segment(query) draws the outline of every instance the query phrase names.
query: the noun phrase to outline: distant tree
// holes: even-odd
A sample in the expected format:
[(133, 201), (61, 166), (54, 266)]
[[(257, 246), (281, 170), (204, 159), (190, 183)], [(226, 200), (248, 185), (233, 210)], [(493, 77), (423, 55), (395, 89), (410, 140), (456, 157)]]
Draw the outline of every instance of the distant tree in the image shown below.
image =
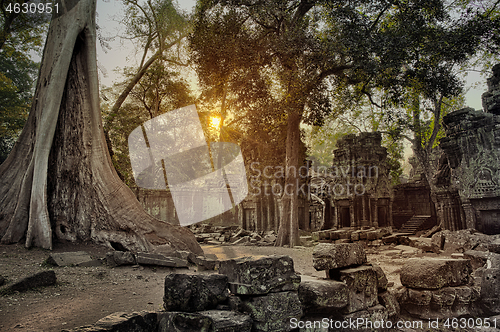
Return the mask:
[(33, 82), (36, 78), (38, 64), (34, 62), (25, 54), (12, 49), (7, 45), (0, 53), (0, 164), (4, 161), (12, 148), (22, 129), (28, 116), (30, 106), (34, 90), (33, 87)]
[(104, 130), (107, 136), (108, 129), (113, 125), (113, 120), (121, 106), (134, 88), (148, 70), (152, 64), (160, 60), (164, 62), (168, 62), (179, 65), (179, 50), (176, 46), (180, 47), (181, 42), (187, 35), (189, 24), (187, 18), (177, 9), (172, 0), (150, 0), (143, 2), (136, 0), (123, 0), (126, 8), (124, 22), (126, 29), (126, 38), (134, 41), (138, 49), (142, 51), (141, 60), (133, 75), (129, 72), (126, 83), (121, 92), (117, 97), (111, 109), (106, 121)]
[[(100, 102), (103, 113), (104, 122), (108, 124), (109, 149), (112, 151), (111, 155), (114, 166), (122, 180), (131, 187), (136, 186), (132, 173), (128, 148), (128, 136), (135, 128), (146, 121), (166, 112), (194, 103), (188, 83), (182, 78), (179, 72), (173, 71), (164, 61), (160, 60), (150, 66), (143, 76), (131, 91), (127, 100), (115, 114), (110, 112), (111, 107), (110, 103), (116, 96), (116, 91), (123, 91), (123, 86), (128, 83), (118, 83), (112, 88), (104, 89), (102, 94), (105, 99)], [(128, 78), (136, 75), (133, 68), (124, 68), (124, 76)], [(113, 116), (113, 121), (108, 120)]]
[[(44, 9), (42, 14), (38, 10), (34, 13), (23, 13), (24, 9), (23, 5), (35, 3), (27, 0), (0, 0), (0, 50), (9, 45), (19, 51), (28, 52), (34, 49), (40, 49), (43, 44), (43, 37), (47, 27), (46, 23), (50, 21), (51, 15), (46, 8), (46, 3), (43, 3)], [(52, 3), (50, 3), (50, 8), (55, 11)]]
[(0, 124), (0, 164), (4, 161), (12, 148), (24, 125), (28, 115), (34, 90), (34, 83), (39, 65), (32, 60), (29, 53), (33, 51), (39, 51), (43, 43), (43, 37), (46, 32), (50, 15), (37, 14), (23, 14), (21, 10), (15, 11), (13, 6), (21, 6), (28, 1), (2, 1), (0, 4), (1, 8), (0, 17)]

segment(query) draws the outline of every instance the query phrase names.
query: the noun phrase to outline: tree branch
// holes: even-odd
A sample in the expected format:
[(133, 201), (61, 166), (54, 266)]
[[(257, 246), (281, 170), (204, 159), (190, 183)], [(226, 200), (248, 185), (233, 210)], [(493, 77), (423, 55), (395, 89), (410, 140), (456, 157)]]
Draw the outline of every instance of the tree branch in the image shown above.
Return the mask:
[(441, 109), (443, 100), (443, 95), (441, 94), (439, 98), (439, 100), (433, 100), (434, 106), (433, 114), (434, 118), (434, 124), (432, 133), (430, 138), (425, 148), (427, 152), (430, 152), (435, 141), (440, 128)]
[[(112, 108), (110, 112), (110, 116), (105, 126), (106, 131), (113, 121), (116, 116), (119, 109), (129, 94), (146, 72), (149, 67), (162, 55), (162, 49), (159, 49), (144, 65), (144, 66), (140, 68), (136, 74), (125, 88), (124, 90), (119, 96)], [(186, 36), (183, 34), (177, 39), (168, 44), (166, 48), (167, 49), (174, 45)]]

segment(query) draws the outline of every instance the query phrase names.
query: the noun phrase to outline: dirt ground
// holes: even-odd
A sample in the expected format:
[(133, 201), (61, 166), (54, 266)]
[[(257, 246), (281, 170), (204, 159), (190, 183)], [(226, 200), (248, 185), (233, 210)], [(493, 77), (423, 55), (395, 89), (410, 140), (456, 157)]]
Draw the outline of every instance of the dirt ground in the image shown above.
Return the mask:
[[(173, 272), (196, 273), (196, 266), (185, 269), (133, 266), (110, 268), (104, 265), (97, 267), (51, 267), (44, 263), (51, 251), (36, 249), (26, 250), (22, 245), (0, 245), (0, 274), (10, 282), (46, 269), (54, 269), (58, 280), (56, 286), (47, 287), (22, 293), (0, 296), (0, 331), (58, 331), (91, 324), (103, 317), (115, 312), (131, 312), (145, 310), (153, 311), (162, 309), (163, 285), (165, 275)], [(241, 246), (203, 246), (205, 253), (214, 253), (220, 260), (246, 256), (256, 257), (275, 254), (291, 256), (294, 260), (295, 270), (303, 276), (325, 277), (325, 271), (316, 271), (312, 265), (312, 255), (313, 247), (288, 248)], [(400, 269), (408, 257), (415, 257), (425, 255), (432, 256), (436, 254), (418, 254), (416, 249), (408, 247), (403, 249), (386, 246), (367, 249), (368, 262), (379, 264), (385, 272), (389, 281), (394, 283), (394, 287), (400, 286), (399, 275)], [(57, 244), (53, 252), (85, 251), (97, 258), (103, 258), (109, 249), (91, 244)]]

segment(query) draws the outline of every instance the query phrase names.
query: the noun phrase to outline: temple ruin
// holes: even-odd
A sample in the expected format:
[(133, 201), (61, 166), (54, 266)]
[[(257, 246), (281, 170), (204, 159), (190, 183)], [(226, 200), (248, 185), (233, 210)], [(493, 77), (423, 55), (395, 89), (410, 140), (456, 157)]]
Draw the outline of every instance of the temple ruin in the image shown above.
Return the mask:
[[(488, 234), (500, 234), (500, 228), (500, 106), (500, 64), (493, 67), (493, 76), (488, 79), (488, 91), (483, 94), (483, 111), (466, 108), (451, 113), (442, 118), (446, 135), (432, 157), (436, 173), (431, 184), (423, 177), (415, 158), (412, 163), (413, 168), (409, 181), (395, 186), (391, 185), (386, 150), (381, 144), (382, 138), (379, 132), (352, 134), (346, 135), (337, 142), (337, 147), (333, 152), (332, 166), (328, 167), (306, 165), (307, 176), (301, 176), (300, 183), (305, 186), (304, 194), (299, 195), (299, 228), (306, 231), (334, 230), (344, 228), (354, 230), (389, 227), (395, 230), (412, 233), (439, 225), (442, 229), (455, 230), (473, 228)], [(249, 194), (245, 200), (235, 208), (205, 222), (217, 225), (238, 225), (245, 230), (262, 232), (277, 230), (281, 213), (280, 192), (275, 190), (279, 183), (271, 181), (252, 186), (255, 192)], [(168, 191), (156, 191), (139, 189), (135, 192), (139, 200), (150, 214), (174, 224), (178, 223), (173, 203)], [(207, 186), (208, 190), (218, 190), (217, 186)]]
[(387, 164), (387, 150), (381, 146), (381, 133), (375, 132), (373, 133), (361, 133), (357, 136), (353, 134), (347, 135), (337, 142), (337, 148), (333, 152), (334, 156), (332, 167), (317, 170), (312, 177), (311, 182), (315, 188), (325, 204), (324, 222), (321, 229), (349, 227), (355, 229), (374, 227), (384, 227), (392, 225), (392, 205), (391, 190)]
[(445, 116), (443, 122), (446, 133), (446, 137), (442, 139), (440, 145), (444, 152), (444, 157), (436, 178), (436, 184), (439, 189), (437, 193), (437, 214), (443, 228), (453, 230), (473, 228), (487, 234), (500, 234), (500, 171), (500, 65), (495, 65), (493, 69), (493, 77), (488, 79), (488, 91), (482, 95), (484, 111), (476, 111), (470, 108), (461, 109)]

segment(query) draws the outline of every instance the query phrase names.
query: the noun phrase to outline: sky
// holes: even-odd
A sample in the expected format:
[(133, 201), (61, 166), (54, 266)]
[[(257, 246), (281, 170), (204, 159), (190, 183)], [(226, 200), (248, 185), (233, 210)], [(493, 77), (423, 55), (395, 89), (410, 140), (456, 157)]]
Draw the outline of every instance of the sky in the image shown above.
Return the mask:
[[(135, 66), (138, 64), (133, 45), (117, 36), (124, 33), (124, 26), (119, 21), (123, 14), (123, 5), (121, 0), (97, 0), (97, 23), (101, 30), (103, 37), (114, 37), (114, 40), (110, 42), (111, 50), (105, 52), (98, 42), (97, 49), (98, 65), (105, 73), (99, 71), (99, 76), (100, 84), (106, 86), (110, 86), (116, 81), (120, 81), (121, 76), (114, 71), (115, 68), (122, 68), (126, 66)], [(192, 13), (197, 0), (176, 0), (180, 8)]]
[[(100, 84), (106, 86), (110, 86), (115, 82), (121, 81), (121, 76), (114, 71), (115, 68), (122, 68), (126, 66), (133, 66), (137, 65), (136, 56), (134, 50), (133, 45), (122, 40), (117, 36), (123, 32), (124, 26), (118, 21), (123, 15), (123, 6), (121, 0), (98, 0), (97, 5), (97, 21), (103, 36), (108, 37), (116, 37), (110, 42), (111, 48), (106, 54), (98, 43), (97, 47), (98, 65), (105, 73), (101, 72), (99, 74)], [(478, 110), (482, 109), (481, 100), (482, 93), (486, 91), (486, 85), (485, 78), (480, 76), (477, 72), (470, 72), (467, 78), (466, 89), (470, 87), (466, 95), (466, 102), (468, 106)], [(184, 10), (191, 12), (195, 6), (196, 0), (178, 0), (179, 7)], [(470, 88), (475, 82), (482, 82), (475, 88)]]

